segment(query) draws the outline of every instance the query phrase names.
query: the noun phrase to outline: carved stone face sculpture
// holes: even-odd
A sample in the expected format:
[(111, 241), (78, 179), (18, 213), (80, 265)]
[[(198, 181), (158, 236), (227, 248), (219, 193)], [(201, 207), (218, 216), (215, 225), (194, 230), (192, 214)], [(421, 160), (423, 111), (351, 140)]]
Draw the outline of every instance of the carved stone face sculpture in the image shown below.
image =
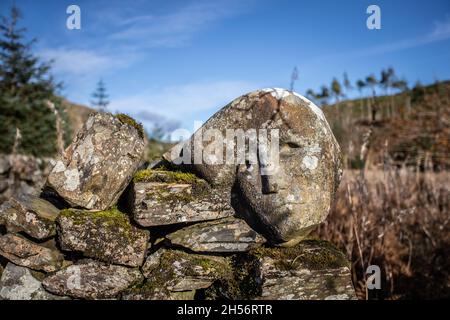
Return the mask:
[[(185, 165), (214, 186), (220, 188), (229, 188), (236, 214), (244, 218), (250, 226), (265, 236), (271, 244), (290, 246), (302, 240), (314, 227), (323, 222), (329, 212), (335, 191), (340, 182), (341, 172), (340, 148), (321, 110), (307, 99), (295, 93), (282, 89), (272, 88), (252, 92), (236, 99), (212, 116), (189, 140), (190, 145), (182, 151), (191, 150), (189, 157), (193, 164)], [(257, 155), (252, 158), (248, 156), (251, 144), (247, 138), (246, 160), (239, 162), (237, 141), (229, 136), (230, 132), (250, 132), (253, 128), (258, 133), (256, 137)], [(226, 156), (220, 161), (211, 161), (211, 154), (205, 153), (213, 144), (225, 153), (231, 142), (236, 158), (233, 163), (226, 162)], [(199, 134), (211, 132), (222, 133), (223, 139), (204, 137), (200, 144), (203, 149), (202, 163), (194, 163), (194, 154), (200, 152), (195, 149)], [(259, 134), (268, 131), (267, 140), (278, 146), (277, 158), (269, 152), (263, 152), (271, 148)], [(170, 152), (164, 156), (169, 161), (177, 162), (176, 152)]]

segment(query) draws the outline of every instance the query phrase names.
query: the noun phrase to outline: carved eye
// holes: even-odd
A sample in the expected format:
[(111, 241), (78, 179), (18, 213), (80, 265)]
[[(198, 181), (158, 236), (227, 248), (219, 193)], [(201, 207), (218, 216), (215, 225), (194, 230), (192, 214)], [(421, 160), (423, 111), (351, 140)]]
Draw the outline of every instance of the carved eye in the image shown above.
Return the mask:
[(294, 142), (287, 142), (286, 144), (291, 148), (299, 148), (302, 147), (298, 144)]
[(291, 141), (289, 142), (284, 143), (280, 150), (280, 154), (284, 156), (290, 156), (298, 154), (298, 152), (301, 147), (298, 143), (292, 142)]

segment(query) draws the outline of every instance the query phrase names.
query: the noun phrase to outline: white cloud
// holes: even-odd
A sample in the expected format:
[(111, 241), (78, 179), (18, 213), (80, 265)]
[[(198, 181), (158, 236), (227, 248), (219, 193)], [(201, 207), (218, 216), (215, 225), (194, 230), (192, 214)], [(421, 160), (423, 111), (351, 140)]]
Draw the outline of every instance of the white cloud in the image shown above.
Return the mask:
[(450, 37), (450, 15), (446, 15), (446, 17), (445, 21), (436, 21), (434, 24), (435, 26), (432, 36), (436, 38), (440, 38), (442, 37), (446, 38)]
[[(247, 82), (239, 81), (220, 81), (216, 82), (204, 82), (159, 88), (157, 87), (151, 88), (133, 95), (115, 99), (110, 106), (110, 110), (116, 110), (136, 115), (139, 118), (139, 111), (149, 111), (158, 115), (162, 115), (169, 119), (176, 120), (187, 124), (186, 121), (198, 120), (204, 120), (233, 99), (243, 94), (258, 88), (259, 86)], [(138, 119), (145, 123), (146, 119)], [(201, 117), (201, 119), (195, 117)]]
[(100, 54), (93, 50), (73, 49), (62, 47), (58, 48), (49, 48), (43, 49), (37, 54), (46, 60), (55, 60), (52, 66), (55, 73), (67, 74), (81, 76), (79, 75), (92, 74), (98, 74), (107, 71), (115, 70), (127, 66), (132, 60), (132, 56), (127, 57), (127, 59), (118, 55), (115, 56), (106, 54)]
[(114, 40), (120, 40), (133, 42), (137, 41), (141, 45), (153, 47), (175, 47), (186, 44), (192, 37), (196, 33), (205, 29), (212, 24), (220, 20), (242, 12), (247, 7), (237, 1), (204, 1), (189, 4), (174, 11), (166, 14), (156, 15), (142, 15), (119, 19), (117, 23), (122, 30), (111, 35), (110, 38)]

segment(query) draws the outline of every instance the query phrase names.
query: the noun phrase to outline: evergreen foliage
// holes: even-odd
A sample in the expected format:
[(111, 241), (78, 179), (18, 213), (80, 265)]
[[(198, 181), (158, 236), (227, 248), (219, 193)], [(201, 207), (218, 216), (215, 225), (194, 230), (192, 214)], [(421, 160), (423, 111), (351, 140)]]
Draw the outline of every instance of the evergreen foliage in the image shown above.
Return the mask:
[(53, 156), (56, 151), (56, 144), (55, 113), (48, 107), (48, 101), (52, 101), (55, 105), (63, 120), (65, 132), (65, 141), (70, 139), (69, 121), (64, 121), (66, 116), (64, 110), (61, 106), (61, 99), (55, 96), (56, 91), (61, 88), (61, 84), (55, 82), (50, 72), (50, 63), (41, 61), (38, 57), (34, 56), (31, 49), (36, 40), (26, 41), (25, 36), (26, 29), (18, 26), (21, 15), (17, 7), (12, 6), (9, 17), (1, 17), (0, 24), (0, 147), (0, 153), (10, 153), (14, 144), (17, 127), (22, 137), (17, 152), (37, 156)]

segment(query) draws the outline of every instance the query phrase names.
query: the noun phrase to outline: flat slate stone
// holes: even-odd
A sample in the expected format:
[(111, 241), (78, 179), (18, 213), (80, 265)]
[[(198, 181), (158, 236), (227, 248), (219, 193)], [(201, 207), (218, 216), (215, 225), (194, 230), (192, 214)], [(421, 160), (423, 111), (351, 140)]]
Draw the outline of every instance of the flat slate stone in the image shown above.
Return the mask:
[(33, 238), (41, 240), (54, 236), (56, 232), (55, 221), (59, 213), (58, 209), (46, 200), (30, 195), (17, 198), (12, 198), (0, 206), (0, 224), (4, 224), (9, 232), (24, 232)]
[(222, 219), (195, 224), (179, 230), (166, 236), (170, 240), (172, 244), (185, 247), (197, 252), (242, 252), (247, 251), (256, 246), (265, 242), (265, 239), (249, 227), (244, 220), (231, 217)]
[(74, 140), (61, 157), (56, 163), (48, 177), (47, 186), (55, 191), (72, 206), (85, 208), (91, 210), (105, 210), (116, 203), (123, 190), (127, 187), (139, 165), (145, 149), (142, 128), (130, 118), (124, 115), (114, 116), (108, 113), (95, 113), (90, 116)]
[(67, 295), (75, 298), (88, 299), (105, 299), (114, 298), (118, 296), (120, 292), (131, 286), (141, 283), (144, 277), (137, 269), (128, 268), (123, 266), (109, 265), (92, 260), (88, 260), (74, 264), (47, 277), (42, 282), (43, 286), (46, 290), (58, 295)]
[(143, 264), (150, 237), (149, 231), (139, 229), (131, 224), (127, 215), (115, 209), (99, 212), (92, 212), (70, 209), (63, 210), (57, 220), (58, 230), (58, 238), (62, 250), (83, 252), (85, 256), (94, 258), (109, 263), (137, 267)]
[(20, 236), (12, 234), (7, 234), (0, 237), (0, 255), (17, 265), (46, 272), (53, 272), (58, 270), (63, 266), (64, 260), (64, 256), (57, 250), (48, 248), (38, 244), (36, 244)]
[(152, 286), (148, 286), (144, 285), (143, 287), (124, 292), (121, 297), (122, 300), (194, 300), (196, 292), (195, 290), (190, 291), (174, 292), (169, 291), (165, 289), (159, 289)]
[(323, 241), (312, 240), (302, 242), (293, 248), (279, 248), (267, 249), (258, 251), (258, 266), (256, 283), (260, 284), (261, 295), (255, 299), (270, 300), (343, 300), (356, 299), (355, 291), (352, 284), (349, 263), (342, 252), (333, 247), (330, 243)]
[[(135, 182), (132, 187), (132, 208), (134, 216), (134, 220), (139, 224), (146, 227), (179, 223), (184, 222), (193, 222), (211, 220), (227, 217), (233, 215), (234, 213), (229, 200), (231, 196), (223, 194), (223, 191), (216, 189), (211, 189), (204, 180), (197, 179), (189, 184), (184, 181), (172, 182), (171, 183), (154, 181), (148, 182)], [(165, 175), (175, 174), (177, 173), (151, 170), (155, 180), (157, 176), (161, 181)]]
[(207, 255), (191, 254), (176, 250), (170, 250), (160, 249), (148, 257), (142, 269), (144, 275), (147, 279), (147, 281), (157, 287), (163, 287), (172, 292), (190, 291), (207, 288), (215, 281), (221, 279), (230, 278), (233, 273), (229, 262), (225, 257)]
[(62, 297), (54, 295), (48, 292), (42, 287), (41, 283), (32, 273), (28, 268), (18, 266), (12, 263), (8, 263), (0, 278), (0, 300), (55, 300), (70, 299), (67, 297)]

